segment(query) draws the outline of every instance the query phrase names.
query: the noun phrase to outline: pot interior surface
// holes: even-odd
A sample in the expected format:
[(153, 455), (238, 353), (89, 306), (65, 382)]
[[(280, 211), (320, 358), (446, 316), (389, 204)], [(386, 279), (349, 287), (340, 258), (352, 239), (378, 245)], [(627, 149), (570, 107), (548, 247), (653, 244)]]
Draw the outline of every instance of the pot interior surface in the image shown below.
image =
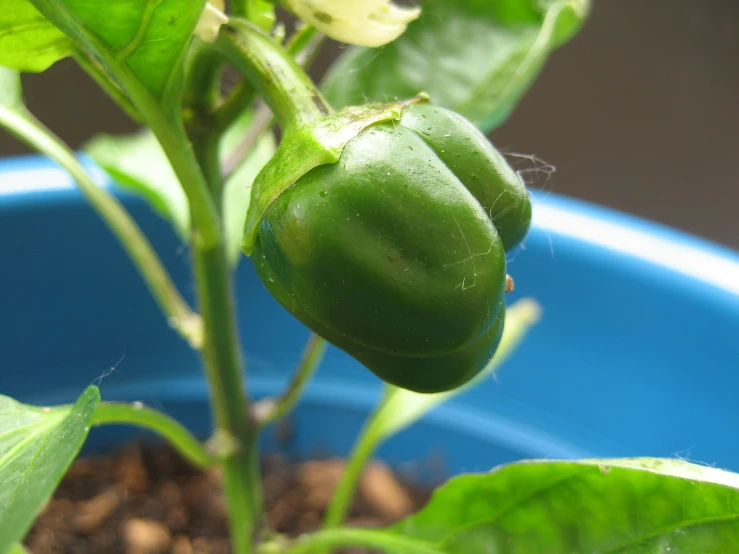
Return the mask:
[[(395, 464), (422, 464), (424, 472), (454, 473), (485, 470), (504, 462), (533, 457), (562, 458), (628, 456), (677, 456), (739, 472), (739, 445), (728, 439), (739, 417), (736, 393), (739, 388), (739, 256), (718, 246), (638, 219), (548, 193), (533, 193), (535, 223), (523, 246), (509, 256), (508, 270), (517, 284), (508, 301), (527, 296), (540, 302), (543, 318), (496, 376), (434, 411), (427, 418), (388, 441), (378, 454)], [(26, 157), (0, 161), (0, 353), (0, 392), (30, 403), (46, 404), (70, 401), (90, 383), (99, 383), (105, 400), (140, 400), (171, 413), (204, 437), (210, 428), (206, 390), (197, 357), (168, 325), (120, 246), (61, 171), (42, 157)], [(265, 448), (285, 450), (299, 457), (346, 453), (380, 391), (380, 381), (339, 349), (332, 348), (289, 424), (264, 435)], [(297, 361), (309, 332), (270, 297), (258, 279), (248, 259), (243, 258), (237, 270), (237, 307), (247, 363), (248, 385), (254, 399), (279, 392)], [(194, 300), (188, 248), (141, 200), (115, 189), (152, 241), (185, 297)], [(92, 430), (87, 448), (101, 449), (139, 433), (129, 429)], [(112, 185), (89, 162), (105, 187)]]

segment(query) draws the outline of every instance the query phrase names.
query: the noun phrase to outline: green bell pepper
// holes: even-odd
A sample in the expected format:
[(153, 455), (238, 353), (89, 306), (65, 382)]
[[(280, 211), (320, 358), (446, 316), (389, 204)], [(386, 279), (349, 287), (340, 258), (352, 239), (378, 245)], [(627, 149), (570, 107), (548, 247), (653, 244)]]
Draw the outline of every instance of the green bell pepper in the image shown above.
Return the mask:
[[(354, 357), (385, 381), (413, 391), (432, 393), (462, 386), (486, 366), (498, 346), (505, 320), (506, 252), (521, 242), (528, 230), (532, 213), (528, 195), (522, 180), (478, 130), (460, 115), (436, 106), (423, 97), (393, 104), (348, 108), (334, 114), (292, 60), (276, 55), (277, 44), (248, 25), (237, 32), (250, 58), (244, 69), (249, 76), (250, 64), (263, 63), (259, 76), (268, 65), (273, 72), (269, 79), (255, 78), (254, 84), (263, 91), (285, 133), (277, 152), (255, 181), (245, 227), (244, 252), (251, 256), (259, 277), (271, 294), (301, 322), (331, 343)], [(244, 58), (227, 49), (236, 61)]]

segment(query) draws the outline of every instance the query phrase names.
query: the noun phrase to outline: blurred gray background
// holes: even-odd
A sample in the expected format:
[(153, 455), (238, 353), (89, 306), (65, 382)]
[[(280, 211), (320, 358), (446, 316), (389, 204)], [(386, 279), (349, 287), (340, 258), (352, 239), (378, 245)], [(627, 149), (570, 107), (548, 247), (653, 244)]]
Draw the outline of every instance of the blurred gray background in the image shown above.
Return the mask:
[[(490, 136), (502, 151), (532, 154), (558, 168), (550, 180), (544, 173), (531, 174), (533, 186), (580, 198), (646, 217), (739, 249), (739, 0), (595, 0), (592, 15), (580, 35), (552, 56), (546, 68), (509, 121)], [(135, 128), (70, 61), (55, 64), (46, 74), (26, 77), (25, 92), (29, 106), (48, 125), (75, 147), (97, 132), (126, 132)], [(24, 153), (26, 148), (0, 131), (0, 156)], [(328, 46), (315, 68), (318, 75), (338, 50), (337, 45)]]

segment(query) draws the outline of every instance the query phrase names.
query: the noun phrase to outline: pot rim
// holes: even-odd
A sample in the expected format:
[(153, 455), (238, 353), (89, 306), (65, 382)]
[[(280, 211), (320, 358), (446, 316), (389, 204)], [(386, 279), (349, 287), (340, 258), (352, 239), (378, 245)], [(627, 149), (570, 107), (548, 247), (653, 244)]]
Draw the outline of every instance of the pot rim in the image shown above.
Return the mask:
[[(679, 229), (615, 209), (549, 191), (531, 190), (533, 214), (531, 231), (564, 237), (594, 247), (627, 257), (714, 287), (729, 295), (739, 297), (739, 251)], [(24, 155), (0, 158), (0, 208), (52, 205), (56, 203), (84, 200), (71, 177), (49, 158), (41, 155)], [(132, 201), (144, 201), (120, 186), (86, 154), (79, 153), (83, 164), (98, 185), (113, 190), (118, 197)]]

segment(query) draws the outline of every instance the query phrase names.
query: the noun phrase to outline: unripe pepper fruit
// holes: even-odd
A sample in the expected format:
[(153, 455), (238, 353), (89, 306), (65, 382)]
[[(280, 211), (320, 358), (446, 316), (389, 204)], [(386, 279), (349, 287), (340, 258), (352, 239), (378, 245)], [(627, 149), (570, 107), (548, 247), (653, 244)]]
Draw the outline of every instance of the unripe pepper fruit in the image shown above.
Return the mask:
[[(486, 366), (499, 344), (505, 317), (506, 252), (518, 244), (529, 229), (531, 210), (528, 194), (521, 180), (500, 155), (470, 122), (451, 111), (429, 104), (424, 97), (394, 104), (345, 109), (335, 115), (319, 104), (315, 111), (316, 90), (309, 90), (301, 107), (312, 116), (301, 120), (295, 113), (281, 116), (286, 130), (281, 146), (255, 182), (245, 229), (244, 251), (251, 256), (259, 277), (274, 297), (298, 319), (329, 342), (347, 352), (388, 383), (418, 392), (437, 392), (453, 389), (467, 382)], [(266, 96), (274, 94), (273, 108), (278, 114), (296, 92), (294, 81), (283, 95), (274, 91), (274, 75), (266, 84), (256, 79)], [(263, 39), (250, 30), (248, 51), (264, 46)], [(288, 60), (276, 77), (295, 71)]]
[(471, 122), (459, 114), (427, 103), (417, 103), (404, 110), (400, 121), (403, 126), (416, 132), (478, 201), (493, 222), (503, 242), (504, 250), (508, 252), (520, 243), (527, 234), (531, 220), (531, 205), (528, 192), (519, 176), (510, 166), (503, 156)]

